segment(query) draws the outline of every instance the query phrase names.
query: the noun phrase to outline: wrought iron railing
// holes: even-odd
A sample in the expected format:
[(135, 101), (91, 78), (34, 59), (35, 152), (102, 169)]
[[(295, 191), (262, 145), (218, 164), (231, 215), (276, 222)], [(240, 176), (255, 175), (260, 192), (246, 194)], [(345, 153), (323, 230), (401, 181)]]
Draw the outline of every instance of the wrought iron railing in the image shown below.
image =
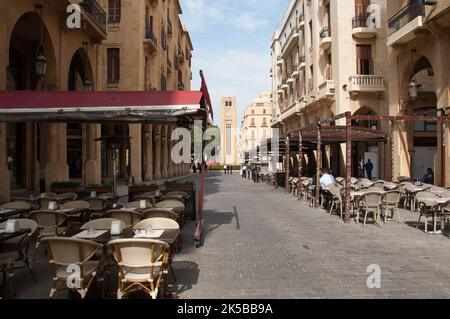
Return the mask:
[(84, 0), (81, 4), (84, 9), (86, 13), (97, 25), (105, 34), (106, 32), (106, 20), (107, 16), (106, 13), (96, 0)]
[[(368, 15), (363, 15), (361, 16), (357, 16), (352, 19), (352, 24), (353, 28), (362, 28), (369, 27), (368, 23), (369, 19), (375, 19), (376, 18)], [(374, 22), (373, 25), (375, 25), (375, 21), (372, 22)]]
[(414, 0), (403, 8), (389, 20), (388, 25), (389, 31), (389, 35), (391, 35), (399, 30), (413, 20), (420, 16), (425, 16), (425, 6), (422, 0)]
[(290, 42), (292, 37), (293, 37), (294, 34), (298, 32), (298, 27), (296, 26), (294, 26), (289, 34), (286, 39), (282, 47), (281, 53), (282, 52), (284, 52), (287, 46)]

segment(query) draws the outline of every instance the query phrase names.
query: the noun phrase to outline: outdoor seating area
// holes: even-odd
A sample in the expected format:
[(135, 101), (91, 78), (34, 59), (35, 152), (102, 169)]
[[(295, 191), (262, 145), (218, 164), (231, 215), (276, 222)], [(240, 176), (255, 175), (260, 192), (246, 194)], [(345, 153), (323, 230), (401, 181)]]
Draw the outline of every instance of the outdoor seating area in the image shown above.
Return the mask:
[[(364, 228), (369, 222), (380, 227), (390, 221), (403, 223), (405, 219), (403, 215), (412, 212), (420, 213), (416, 228), (422, 227), (427, 234), (443, 234), (445, 230), (450, 231), (449, 223), (450, 219), (450, 189), (427, 184), (417, 183), (410, 181), (395, 182), (380, 180), (369, 180), (365, 178), (358, 178), (352, 177), (350, 187), (351, 216), (357, 224), (362, 222)], [(316, 206), (327, 210), (331, 216), (335, 214), (344, 220), (345, 192), (345, 179), (337, 176), (334, 183), (324, 188), (319, 188), (319, 201), (315, 202), (317, 197), (315, 184), (313, 178), (304, 176), (300, 180), (296, 177), (290, 177), (287, 185), (286, 192), (302, 201), (308, 202), (311, 207)], [(271, 174), (265, 173), (260, 180), (271, 186)], [(438, 221), (441, 225), (441, 229), (438, 229)], [(428, 231), (431, 226), (432, 230)]]
[[(132, 202), (113, 196), (107, 198), (94, 195), (83, 199), (72, 193), (45, 193), (25, 198), (16, 198), (0, 207), (0, 268), (3, 274), (0, 296), (4, 298), (14, 296), (15, 292), (14, 284), (17, 267), (28, 267), (30, 274), (30, 288), (36, 280), (33, 271), (33, 263), (46, 256), (49, 269), (47, 280), (53, 282), (47, 293), (50, 298), (57, 298), (60, 290), (69, 290), (79, 298), (88, 298), (90, 293), (97, 298), (106, 298), (117, 295), (118, 299), (131, 297), (135, 294), (152, 299), (168, 297), (169, 282), (176, 283), (176, 275), (171, 265), (174, 255), (182, 249), (181, 232), (184, 225), (186, 208), (195, 211), (191, 204), (196, 192), (170, 191), (171, 185), (166, 185), (154, 192), (134, 197)], [(80, 276), (68, 284), (74, 273)], [(110, 291), (117, 281), (117, 291)]]

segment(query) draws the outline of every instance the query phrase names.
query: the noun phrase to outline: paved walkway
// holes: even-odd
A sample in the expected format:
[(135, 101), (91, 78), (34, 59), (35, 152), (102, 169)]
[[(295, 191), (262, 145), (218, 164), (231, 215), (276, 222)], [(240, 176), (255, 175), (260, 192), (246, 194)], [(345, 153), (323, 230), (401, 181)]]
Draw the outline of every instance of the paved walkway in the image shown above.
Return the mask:
[[(408, 221), (404, 224), (390, 222), (381, 229), (371, 224), (364, 230), (361, 225), (352, 224), (346, 225), (337, 216), (330, 216), (323, 211), (310, 208), (307, 204), (283, 193), (281, 189), (276, 190), (265, 184), (256, 184), (241, 178), (238, 174), (224, 175), (217, 173), (209, 173), (206, 182), (205, 212), (206, 228), (203, 247), (196, 249), (193, 242), (194, 222), (188, 222), (183, 231), (183, 250), (175, 257), (174, 266), (178, 281), (176, 288), (181, 298), (345, 298), (450, 298), (450, 240), (443, 236), (429, 236), (414, 227), (417, 214), (409, 212), (404, 214)], [(24, 269), (16, 271), (17, 298), (47, 298), (51, 283), (51, 275), (47, 259), (42, 248), (39, 261), (33, 264), (38, 282), (32, 285), (30, 274)], [(368, 289), (367, 284), (367, 266), (377, 264), (381, 269), (381, 289)], [(66, 293), (58, 293), (57, 298), (74, 297)], [(192, 178), (198, 183), (198, 176)]]
[[(405, 211), (406, 224), (389, 222), (381, 229), (374, 225), (368, 225), (366, 229), (354, 223), (346, 225), (336, 216), (331, 217), (322, 210), (316, 210), (288, 195), (265, 184), (255, 184), (241, 178), (238, 174), (232, 175), (210, 174), (207, 179), (205, 203), (206, 233), (203, 247), (197, 250), (193, 246), (192, 234), (194, 225), (188, 225), (185, 234), (183, 251), (176, 257), (174, 267), (178, 277), (180, 298), (405, 298), (450, 298), (450, 240), (443, 236), (429, 236), (414, 227), (417, 214)], [(377, 264), (381, 269), (381, 289), (371, 289), (367, 288), (367, 266)]]

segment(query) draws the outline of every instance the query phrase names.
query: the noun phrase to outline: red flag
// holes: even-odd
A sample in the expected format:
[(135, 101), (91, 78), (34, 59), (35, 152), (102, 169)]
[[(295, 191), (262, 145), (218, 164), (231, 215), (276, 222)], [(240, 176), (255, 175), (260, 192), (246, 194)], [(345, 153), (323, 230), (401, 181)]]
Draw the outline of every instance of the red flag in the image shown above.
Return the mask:
[(200, 91), (203, 93), (204, 97), (209, 109), (208, 110), (211, 116), (211, 119), (214, 120), (213, 109), (210, 97), (206, 83), (203, 73), (202, 69), (200, 72), (201, 80), (201, 87)]

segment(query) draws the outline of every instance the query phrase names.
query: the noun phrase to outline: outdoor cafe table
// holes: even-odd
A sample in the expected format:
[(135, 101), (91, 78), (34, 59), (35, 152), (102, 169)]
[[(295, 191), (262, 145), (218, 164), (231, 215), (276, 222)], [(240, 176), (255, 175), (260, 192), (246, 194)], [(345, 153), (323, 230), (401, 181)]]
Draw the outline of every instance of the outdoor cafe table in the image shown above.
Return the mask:
[[(442, 206), (448, 202), (450, 201), (450, 197), (443, 198), (439, 198), (435, 197), (437, 198), (427, 198), (421, 199), (421, 203), (422, 202), (428, 207), (432, 207), (433, 219), (433, 230), (434, 231), (429, 234), (437, 235), (442, 234), (442, 229), (439, 231), (437, 231), (437, 217), (442, 210)], [(427, 232), (427, 226), (428, 222), (426, 220), (426, 227), (425, 231)]]
[[(105, 232), (99, 236), (95, 238), (89, 238), (89, 240), (96, 242), (105, 246), (112, 240), (123, 239), (130, 239), (134, 238), (135, 234), (134, 230), (130, 228), (123, 229), (122, 235), (113, 236), (109, 230)], [(162, 234), (159, 238), (151, 238), (153, 239), (165, 242), (170, 245), (173, 245), (177, 240), (180, 234), (180, 230), (165, 229)], [(63, 237), (75, 237), (79, 234), (86, 230), (76, 229), (72, 229), (63, 233)], [(156, 231), (158, 229), (153, 229)]]
[(26, 212), (28, 210), (20, 209), (12, 209), (0, 208), (0, 221), (4, 221), (8, 219), (12, 216), (22, 214)]
[(30, 232), (32, 230), (30, 229), (20, 229), (17, 231), (13, 233), (6, 233), (4, 229), (0, 229), (0, 243), (2, 243), (8, 240), (24, 235)]

